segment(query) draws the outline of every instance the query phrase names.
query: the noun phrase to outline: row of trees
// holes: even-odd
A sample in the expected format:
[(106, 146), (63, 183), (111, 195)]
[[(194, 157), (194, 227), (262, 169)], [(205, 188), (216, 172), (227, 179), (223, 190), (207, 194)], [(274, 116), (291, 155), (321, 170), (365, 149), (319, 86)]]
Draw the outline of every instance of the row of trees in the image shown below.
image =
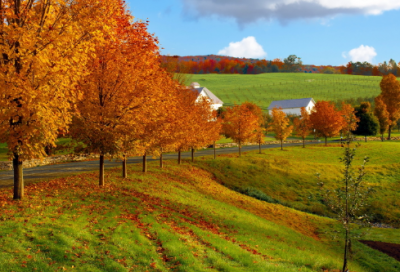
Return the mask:
[(0, 37), (0, 83), (1, 87), (0, 102), (0, 142), (7, 143), (10, 157), (13, 161), (14, 173), (14, 199), (21, 199), (24, 195), (24, 188), (22, 164), (25, 160), (46, 156), (45, 150), (55, 147), (57, 138), (61, 135), (69, 135), (77, 144), (75, 152), (100, 154), (100, 166), (99, 185), (104, 186), (104, 157), (121, 158), (123, 162), (123, 176), (127, 176), (126, 157), (133, 155), (143, 155), (145, 161), (147, 155), (160, 155), (163, 151), (194, 149), (204, 146), (218, 139), (221, 126), (208, 100), (198, 100), (198, 94), (180, 84), (162, 66), (155, 37), (147, 32), (147, 22), (133, 22), (133, 18), (126, 9), (123, 0), (57, 0), (51, 1), (8, 0), (1, 1), (0, 12), (2, 19)]
[(294, 55), (289, 56), (282, 61), (281, 59), (276, 59), (269, 61), (265, 60), (245, 59), (236, 58), (221, 56), (209, 55), (211, 56), (195, 57), (163, 56), (162, 58), (164, 67), (169, 67), (177, 73), (196, 74), (218, 73), (223, 74), (255, 74), (277, 72), (298, 72), (302, 64), (301, 59)]

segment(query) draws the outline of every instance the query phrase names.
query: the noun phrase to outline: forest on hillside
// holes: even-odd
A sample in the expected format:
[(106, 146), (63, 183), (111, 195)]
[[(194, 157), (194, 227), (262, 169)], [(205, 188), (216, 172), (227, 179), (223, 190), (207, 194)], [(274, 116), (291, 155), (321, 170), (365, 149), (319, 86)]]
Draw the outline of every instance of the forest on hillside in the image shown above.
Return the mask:
[(204, 56), (162, 56), (162, 62), (172, 70), (178, 73), (201, 74), (208, 74), (212, 73), (221, 74), (255, 74), (266, 73), (289, 72), (312, 73), (339, 74), (364, 75), (369, 76), (381, 76), (391, 73), (396, 76), (400, 75), (400, 62), (398, 63), (392, 59), (390, 61), (381, 63), (374, 65), (368, 62), (350, 62), (345, 66), (325, 66), (307, 65), (303, 64), (301, 59), (295, 55), (291, 55), (282, 60), (278, 58), (271, 60), (260, 59), (238, 58), (226, 56), (212, 55)]

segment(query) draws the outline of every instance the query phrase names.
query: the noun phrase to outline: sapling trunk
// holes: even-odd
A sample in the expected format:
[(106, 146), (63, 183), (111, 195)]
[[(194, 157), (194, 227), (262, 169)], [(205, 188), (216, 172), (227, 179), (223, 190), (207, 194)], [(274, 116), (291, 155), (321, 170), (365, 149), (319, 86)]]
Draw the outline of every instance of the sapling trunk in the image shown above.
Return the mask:
[(239, 149), (239, 157), (241, 157), (241, 142), (240, 140), (238, 145)]
[(124, 154), (123, 162), (122, 160), (123, 168), (122, 166), (123, 170), (123, 178), (127, 178), (128, 174), (127, 176), (127, 159), (125, 155)]
[(178, 153), (178, 163), (180, 166), (181, 162), (181, 150), (179, 150)]
[(262, 154), (261, 147), (261, 142), (259, 142), (259, 154)]
[(283, 150), (283, 140), (281, 140), (281, 150)]
[(191, 154), (192, 162), (194, 162), (194, 155), (195, 151), (193, 147), (191, 150)]
[(160, 168), (163, 168), (163, 155), (162, 150), (161, 148), (160, 159)]
[(303, 148), (305, 148), (305, 137), (303, 137)]
[(104, 159), (104, 155), (100, 155), (100, 161), (99, 178), (99, 186), (104, 186)]
[(216, 159), (216, 143), (214, 140), (213, 148), (214, 146), (213, 150), (214, 148), (214, 159)]
[(23, 172), (23, 168), (22, 161), (19, 160), (19, 155), (18, 155), (14, 153), (13, 163), (14, 179), (14, 195), (13, 199), (16, 200), (23, 199), (24, 195), (24, 187)]
[(143, 173), (146, 173), (147, 171), (147, 156), (146, 152), (143, 156)]
[(388, 130), (388, 140), (391, 140), (391, 135), (392, 125), (389, 125)]
[(365, 136), (365, 142), (367, 142), (367, 136)]
[(327, 137), (325, 137), (325, 146), (327, 146)]

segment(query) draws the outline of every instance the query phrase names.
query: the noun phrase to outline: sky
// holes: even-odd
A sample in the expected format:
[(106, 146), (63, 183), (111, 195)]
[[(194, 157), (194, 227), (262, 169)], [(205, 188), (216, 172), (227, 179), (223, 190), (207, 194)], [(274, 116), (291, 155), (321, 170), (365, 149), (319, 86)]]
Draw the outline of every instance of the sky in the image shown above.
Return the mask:
[(400, 63), (400, 0), (144, 0), (126, 0), (127, 6), (136, 20), (149, 20), (148, 30), (159, 38), (161, 54), (185, 56), (194, 55), (220, 55), (264, 59), (271, 60), (277, 58), (283, 59), (293, 54), (301, 58), (304, 64), (340, 66), (351, 61), (366, 61), (376, 64), (393, 59)]

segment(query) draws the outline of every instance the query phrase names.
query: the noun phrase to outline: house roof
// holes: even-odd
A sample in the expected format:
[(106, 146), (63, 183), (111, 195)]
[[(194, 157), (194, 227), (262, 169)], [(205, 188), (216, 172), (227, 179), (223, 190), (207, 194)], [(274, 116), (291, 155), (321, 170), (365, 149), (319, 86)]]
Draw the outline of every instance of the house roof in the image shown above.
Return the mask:
[(315, 102), (313, 98), (303, 98), (303, 99), (283, 100), (277, 101), (273, 101), (268, 108), (268, 110), (271, 110), (276, 107), (277, 108), (287, 109), (290, 108), (296, 108), (307, 107), (311, 101), (315, 104)]
[(203, 90), (204, 92), (207, 96), (212, 102), (214, 104), (223, 104), (223, 101), (222, 101), (209, 90), (205, 87), (202, 87), (198, 88), (193, 88), (193, 90), (197, 91), (199, 95), (200, 95)]

